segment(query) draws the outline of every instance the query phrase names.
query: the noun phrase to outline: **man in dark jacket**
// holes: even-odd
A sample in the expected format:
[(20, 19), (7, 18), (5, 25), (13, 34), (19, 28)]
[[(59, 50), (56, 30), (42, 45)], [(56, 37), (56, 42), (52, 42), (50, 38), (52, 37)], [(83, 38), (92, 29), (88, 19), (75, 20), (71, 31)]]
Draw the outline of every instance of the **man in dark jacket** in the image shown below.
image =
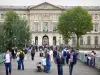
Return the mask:
[(32, 60), (34, 60), (35, 50), (34, 46), (33, 48), (32, 46), (31, 55)]
[(63, 69), (64, 61), (64, 57), (62, 56), (62, 52), (60, 50), (58, 56), (57, 54), (56, 63), (57, 63), (58, 75), (63, 75)]
[(53, 58), (55, 63), (56, 63), (57, 51), (58, 50), (53, 50)]

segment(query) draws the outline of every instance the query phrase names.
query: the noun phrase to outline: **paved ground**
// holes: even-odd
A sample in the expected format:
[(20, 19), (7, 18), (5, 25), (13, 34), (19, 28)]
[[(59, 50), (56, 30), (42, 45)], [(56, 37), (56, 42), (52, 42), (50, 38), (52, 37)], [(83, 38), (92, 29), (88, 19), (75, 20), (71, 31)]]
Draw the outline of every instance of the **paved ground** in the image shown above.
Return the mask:
[[(36, 60), (32, 61), (31, 62), (30, 55), (28, 55), (28, 60), (25, 60), (24, 64), (25, 62), (25, 70), (23, 71), (18, 71), (17, 68), (17, 62), (14, 60), (13, 59), (12, 70), (12, 75), (57, 75), (57, 71), (56, 64), (52, 63), (51, 73), (50, 71), (50, 73), (38, 72), (36, 70), (36, 62), (40, 61), (42, 59), (39, 57), (39, 53), (36, 53), (35, 58), (35, 59)], [(73, 75), (100, 75), (100, 71), (97, 70), (97, 69), (90, 67), (89, 67), (78, 61), (78, 62), (74, 67)], [(0, 64), (0, 75), (5, 75), (5, 69), (4, 64)], [(65, 65), (64, 68), (64, 75), (69, 75), (68, 65)]]

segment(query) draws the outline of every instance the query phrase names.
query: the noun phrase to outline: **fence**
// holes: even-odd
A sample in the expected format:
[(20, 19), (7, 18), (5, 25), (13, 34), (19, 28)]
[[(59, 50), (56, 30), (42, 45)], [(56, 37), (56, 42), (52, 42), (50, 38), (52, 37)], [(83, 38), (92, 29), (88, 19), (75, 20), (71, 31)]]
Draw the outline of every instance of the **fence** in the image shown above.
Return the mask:
[(88, 54), (86, 53), (79, 52), (78, 59), (82, 62), (90, 66), (94, 67), (98, 69), (100, 69), (100, 55), (94, 56), (96, 57), (91, 56), (91, 57), (86, 55)]
[(100, 69), (100, 55), (98, 56), (96, 56), (95, 59), (95, 67), (99, 69)]
[(0, 64), (3, 62), (2, 55), (1, 53), (0, 56)]

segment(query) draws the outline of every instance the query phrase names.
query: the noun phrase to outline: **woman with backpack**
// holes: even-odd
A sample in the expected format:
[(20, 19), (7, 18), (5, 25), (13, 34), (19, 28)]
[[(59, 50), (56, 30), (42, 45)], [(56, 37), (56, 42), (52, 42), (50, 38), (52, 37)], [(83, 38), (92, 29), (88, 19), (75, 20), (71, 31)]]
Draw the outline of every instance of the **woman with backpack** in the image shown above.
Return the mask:
[(22, 50), (21, 48), (18, 54), (19, 58), (19, 71), (21, 68), (22, 65), (22, 70), (24, 70), (24, 60), (25, 54)]

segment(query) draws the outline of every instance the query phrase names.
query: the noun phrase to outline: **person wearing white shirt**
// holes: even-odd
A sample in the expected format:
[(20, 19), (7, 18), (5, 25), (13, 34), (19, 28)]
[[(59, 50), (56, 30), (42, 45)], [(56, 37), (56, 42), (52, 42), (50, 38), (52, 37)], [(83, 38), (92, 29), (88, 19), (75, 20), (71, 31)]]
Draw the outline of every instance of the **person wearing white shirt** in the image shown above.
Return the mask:
[(53, 52), (54, 51), (50, 50), (50, 57), (52, 63), (53, 61)]
[[(4, 57), (5, 62), (4, 60), (5, 63), (6, 73), (6, 75), (11, 75), (11, 55), (9, 51), (8, 49)], [(9, 74), (8, 72), (9, 69)]]

